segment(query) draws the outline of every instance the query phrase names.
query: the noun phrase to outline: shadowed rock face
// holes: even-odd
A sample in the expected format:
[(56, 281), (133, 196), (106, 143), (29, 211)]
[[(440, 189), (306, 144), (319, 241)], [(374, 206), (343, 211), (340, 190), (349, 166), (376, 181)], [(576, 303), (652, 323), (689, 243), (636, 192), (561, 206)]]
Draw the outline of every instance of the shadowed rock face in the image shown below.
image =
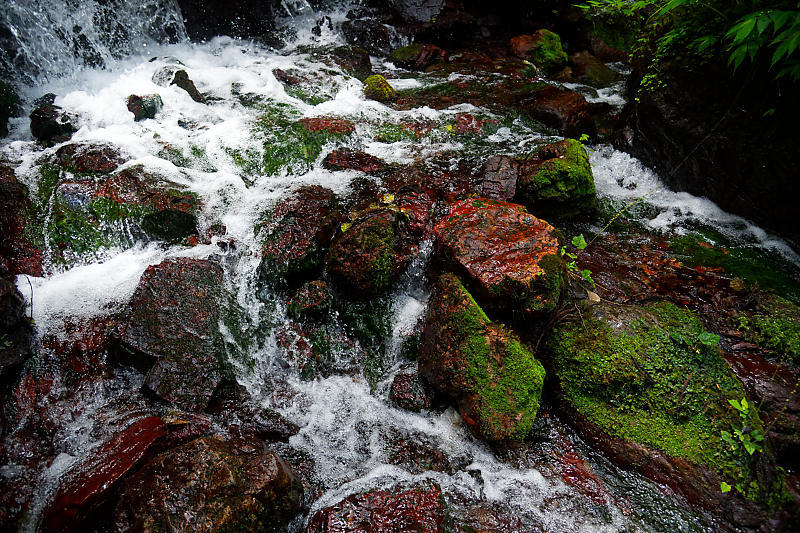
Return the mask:
[(453, 203), (448, 214), (435, 227), (437, 253), (444, 264), (454, 271), (464, 274), (475, 290), (478, 300), (490, 307), (501, 307), (505, 309), (517, 309), (527, 315), (539, 315), (553, 310), (557, 304), (563, 280), (563, 266), (558, 255), (558, 241), (557, 230), (547, 223), (527, 213), (521, 205), (482, 199), (471, 199)]
[(422, 486), (396, 491), (378, 490), (350, 496), (335, 505), (320, 510), (312, 518), (307, 529), (307, 533), (345, 533), (368, 532), (373, 533), (395, 531), (411, 531), (423, 533), (432, 533), (443, 531), (446, 513), (441, 490), (437, 484)]
[(141, 366), (150, 368), (144, 385), (160, 397), (189, 410), (200, 410), (204, 408), (221, 379), (219, 358), (222, 354), (219, 326), (223, 301), (223, 273), (221, 267), (212, 261), (182, 258), (168, 260), (146, 270), (130, 303), (128, 319), (121, 323), (116, 333), (121, 350)]
[(116, 510), (115, 530), (120, 531), (143, 531), (155, 530), (176, 531), (199, 530), (211, 532), (224, 531), (280, 531), (302, 507), (303, 488), (298, 479), (285, 462), (275, 453), (242, 453), (221, 439), (211, 437), (197, 439), (154, 458), (143, 466), (126, 484)]
[(274, 15), (280, 7), (280, 0), (232, 0), (228, 1), (212, 0), (178, 0), (188, 36), (195, 41), (206, 40), (218, 35), (229, 35), (234, 37), (265, 38), (274, 26)]

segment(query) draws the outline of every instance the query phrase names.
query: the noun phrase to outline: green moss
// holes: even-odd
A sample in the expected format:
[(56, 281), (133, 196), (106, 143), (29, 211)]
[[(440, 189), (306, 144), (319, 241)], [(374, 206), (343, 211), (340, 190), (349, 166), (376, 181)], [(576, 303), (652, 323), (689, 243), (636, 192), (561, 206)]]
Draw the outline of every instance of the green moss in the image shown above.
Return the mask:
[[(564, 400), (582, 415), (609, 434), (646, 445), (674, 457), (681, 457), (715, 470), (726, 479), (747, 480), (751, 474), (751, 458), (739, 450), (733, 450), (721, 438), (721, 431), (730, 431), (732, 426), (742, 427), (737, 413), (727, 400), (741, 400), (745, 395), (743, 388), (722, 358), (717, 347), (719, 337), (706, 332), (696, 315), (668, 303), (658, 303), (642, 308), (605, 306), (602, 318), (584, 316), (584, 321), (563, 325), (553, 330), (549, 343)], [(764, 426), (753, 408), (749, 420), (750, 428), (762, 430)]]
[(534, 37), (536, 42), (529, 52), (529, 56), (532, 62), (533, 62), (548, 72), (552, 72), (562, 67), (566, 64), (568, 58), (566, 53), (562, 48), (560, 37), (556, 34), (546, 29), (541, 29), (534, 33)]
[(787, 264), (773, 253), (768, 254), (760, 250), (729, 244), (724, 237), (714, 232), (693, 233), (677, 237), (669, 242), (670, 251), (685, 263), (690, 266), (720, 267), (730, 276), (740, 278), (758, 288), (778, 294), (796, 304), (800, 305), (800, 282), (797, 277), (796, 269)]
[(415, 43), (410, 45), (404, 46), (394, 50), (389, 56), (390, 60), (398, 64), (405, 63), (414, 59), (419, 54), (422, 49), (422, 44)]
[(575, 139), (568, 139), (558, 145), (563, 147), (563, 155), (545, 160), (534, 175), (521, 180), (519, 193), (527, 208), (542, 216), (554, 216), (565, 218), (592, 211), (596, 205), (596, 192), (591, 165), (583, 145)]
[(382, 75), (372, 75), (364, 80), (364, 93), (366, 97), (380, 102), (387, 103), (391, 102), (397, 99), (397, 92)]
[(331, 96), (323, 92), (315, 91), (312, 88), (298, 85), (286, 87), (286, 93), (290, 96), (298, 99), (310, 105), (317, 105), (332, 100)]
[(375, 140), (384, 143), (391, 143), (403, 141), (414, 141), (418, 140), (417, 134), (413, 131), (404, 127), (400, 124), (384, 123), (379, 126), (375, 134)]
[(783, 359), (800, 363), (800, 307), (779, 296), (771, 295), (764, 298), (760, 303), (757, 312), (739, 313), (739, 326), (751, 341), (774, 352)]

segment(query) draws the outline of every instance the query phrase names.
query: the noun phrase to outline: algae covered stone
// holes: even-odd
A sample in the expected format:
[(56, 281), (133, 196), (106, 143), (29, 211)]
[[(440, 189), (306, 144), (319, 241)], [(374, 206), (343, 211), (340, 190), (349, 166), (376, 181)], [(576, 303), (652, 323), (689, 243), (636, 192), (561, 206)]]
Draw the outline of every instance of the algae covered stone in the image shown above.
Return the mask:
[(389, 103), (395, 101), (397, 98), (397, 92), (382, 75), (373, 75), (364, 80), (364, 93), (366, 98), (378, 101), (384, 103)]
[(738, 313), (739, 327), (748, 339), (771, 351), (782, 360), (800, 362), (800, 307), (780, 296), (769, 294), (762, 294), (755, 310)]
[(730, 443), (723, 437), (743, 428), (751, 435), (762, 434), (764, 429), (755, 406), (751, 405), (743, 416), (731, 404), (746, 397), (742, 384), (724, 361), (718, 348), (719, 337), (706, 331), (698, 318), (690, 311), (663, 302), (641, 307), (624, 305), (598, 304), (582, 314), (582, 319), (560, 325), (553, 330), (548, 342), (562, 408), (589, 439), (610, 453), (618, 462), (641, 469), (645, 475), (661, 480), (707, 507), (717, 505), (721, 497), (719, 483), (741, 484), (748, 499), (759, 501), (775, 500), (781, 492), (782, 480), (767, 449), (750, 454), (734, 436)]
[(436, 251), (439, 261), (452, 270), (461, 273), (470, 280), (479, 300), (488, 307), (519, 313), (526, 316), (540, 316), (554, 310), (558, 303), (564, 279), (564, 265), (559, 255), (559, 233), (554, 227), (530, 214), (520, 205), (499, 201), (476, 198), (459, 201), (451, 206), (448, 213), (435, 227)]
[(581, 143), (574, 139), (566, 139), (559, 142), (545, 146), (539, 149), (535, 157), (521, 163), (517, 185), (516, 198), (530, 210), (540, 216), (562, 218), (590, 212), (596, 207), (596, 192), (593, 173), (586, 151)]
[(559, 36), (551, 31), (546, 29), (541, 29), (530, 35), (522, 35), (511, 39), (511, 46), (515, 54), (524, 59), (528, 59), (548, 72), (553, 72), (566, 64), (568, 57), (562, 48), (561, 40)]
[(459, 411), (466, 424), (481, 437), (494, 441), (524, 439), (530, 431), (539, 408), (545, 371), (530, 351), (504, 327), (491, 321), (454, 274), (444, 274), (439, 278), (429, 305), (429, 311), (424, 324), (419, 353), (419, 373), (437, 389), (455, 400)]

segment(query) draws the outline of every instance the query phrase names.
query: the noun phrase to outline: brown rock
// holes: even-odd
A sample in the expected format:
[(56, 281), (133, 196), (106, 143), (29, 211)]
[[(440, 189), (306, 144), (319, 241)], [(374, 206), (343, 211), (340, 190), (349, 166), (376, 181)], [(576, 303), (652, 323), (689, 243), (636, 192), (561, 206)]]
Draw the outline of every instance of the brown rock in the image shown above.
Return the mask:
[(546, 125), (557, 129), (561, 134), (567, 137), (579, 138), (582, 134), (586, 134), (593, 138), (596, 133), (596, 125), (590, 111), (590, 106), (584, 97), (579, 93), (550, 85), (545, 85), (522, 99), (517, 105), (535, 119), (540, 121)]
[(341, 170), (357, 170), (368, 173), (373, 173), (382, 171), (385, 167), (385, 163), (380, 159), (366, 153), (347, 148), (342, 148), (329, 153), (323, 161), (323, 166), (328, 169), (336, 171)]
[(78, 173), (109, 173), (114, 171), (120, 165), (124, 162), (119, 152), (115, 147), (108, 145), (92, 145), (75, 143), (71, 143), (63, 146), (56, 151), (56, 157), (59, 164)]
[(518, 164), (513, 158), (506, 156), (491, 156), (487, 161), (484, 171), (483, 178), (478, 185), (478, 191), (480, 195), (486, 198), (495, 200), (508, 201), (512, 199), (516, 193), (517, 180), (518, 176)]

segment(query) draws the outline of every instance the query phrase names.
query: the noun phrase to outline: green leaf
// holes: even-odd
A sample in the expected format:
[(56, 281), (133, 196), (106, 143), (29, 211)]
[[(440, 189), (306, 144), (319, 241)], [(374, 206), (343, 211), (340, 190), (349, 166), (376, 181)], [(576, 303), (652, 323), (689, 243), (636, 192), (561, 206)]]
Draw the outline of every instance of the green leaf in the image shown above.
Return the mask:
[(738, 411), (742, 411), (743, 409), (742, 405), (737, 400), (733, 399), (729, 399), (728, 401), (730, 405), (731, 405)]
[(573, 246), (574, 246), (580, 250), (586, 249), (587, 245), (587, 244), (583, 234), (580, 234), (580, 235), (573, 237), (572, 242)]
[(732, 486), (725, 482), (721, 482), (720, 487), (721, 492), (725, 493), (729, 492), (732, 488)]
[(746, 398), (743, 397), (743, 398), (741, 402), (741, 410), (743, 411), (747, 411), (749, 407)]
[(588, 270), (582, 270), (580, 273), (583, 279), (590, 283), (594, 288), (596, 285), (591, 275), (592, 274), (591, 270), (586, 269)]

